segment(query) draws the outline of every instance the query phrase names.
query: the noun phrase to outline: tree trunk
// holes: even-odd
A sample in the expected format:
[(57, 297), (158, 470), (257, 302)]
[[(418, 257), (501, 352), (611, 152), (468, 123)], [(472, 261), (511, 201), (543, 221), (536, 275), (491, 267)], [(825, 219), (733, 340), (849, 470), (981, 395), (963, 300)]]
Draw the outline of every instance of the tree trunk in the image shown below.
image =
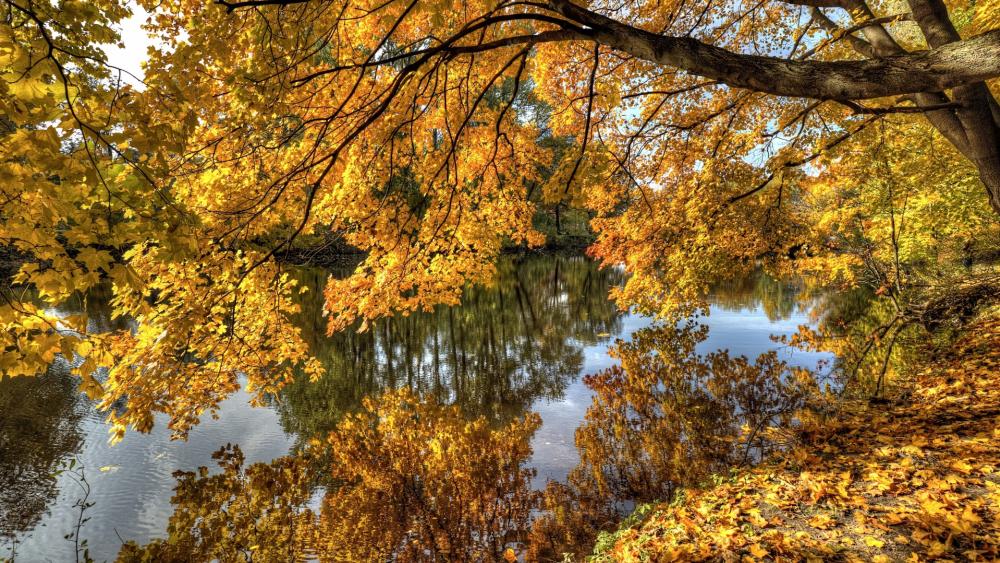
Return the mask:
[(988, 193), (991, 206), (996, 213), (1000, 216), (1000, 167), (994, 165), (989, 169), (980, 166), (980, 179), (984, 184)]

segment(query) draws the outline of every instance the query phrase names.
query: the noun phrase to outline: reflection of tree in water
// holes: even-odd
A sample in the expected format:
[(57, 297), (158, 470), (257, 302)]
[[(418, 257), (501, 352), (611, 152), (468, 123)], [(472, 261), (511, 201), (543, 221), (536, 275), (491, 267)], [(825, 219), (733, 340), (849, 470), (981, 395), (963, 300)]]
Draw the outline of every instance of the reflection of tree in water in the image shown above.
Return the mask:
[(75, 379), (57, 364), (45, 375), (34, 377), (0, 378), (0, 538), (8, 539), (33, 529), (57, 495), (56, 479), (53, 474), (60, 462), (77, 451), (82, 441), (79, 424), (83, 412)]
[(533, 551), (538, 555), (554, 556), (564, 551), (587, 550), (597, 533), (621, 520), (620, 509), (631, 503), (670, 499), (678, 487), (696, 485), (711, 475), (754, 460), (781, 441), (781, 428), (789, 426), (813, 384), (809, 371), (788, 367), (773, 351), (762, 354), (754, 361), (719, 351), (702, 356), (695, 352), (697, 344), (705, 339), (707, 330), (690, 322), (679, 326), (654, 326), (637, 332), (630, 342), (619, 342), (612, 351), (622, 364), (586, 378), (595, 395), (584, 424), (576, 432), (576, 443), (581, 463), (571, 471), (567, 484), (551, 484), (545, 497), (546, 513), (535, 523)]
[[(482, 416), (471, 420), (455, 406), (441, 406), (432, 396), (420, 401), (407, 389), (365, 400), (360, 411), (340, 417), (327, 437), (312, 441), (295, 455), (245, 468), (238, 454), (223, 453), (222, 474), (211, 475), (206, 471), (181, 475), (168, 540), (124, 549), (121, 560), (238, 559), (238, 554), (264, 550), (253, 558), (402, 561), (498, 561), (512, 546), (536, 560), (559, 560), (563, 552), (589, 552), (597, 532), (616, 525), (628, 503), (670, 498), (677, 487), (698, 484), (711, 474), (748, 461), (779, 444), (813, 384), (809, 373), (786, 366), (774, 353), (764, 353), (754, 361), (720, 352), (699, 356), (694, 349), (705, 338), (705, 328), (690, 324), (678, 327), (658, 325), (638, 332), (630, 343), (619, 342), (614, 350), (622, 365), (586, 378), (596, 395), (576, 439), (581, 460), (566, 484), (551, 484), (544, 493), (531, 490), (530, 441), (539, 421), (534, 414), (501, 425)], [(306, 508), (316, 470), (327, 485), (319, 512)]]
[[(305, 295), (303, 333), (326, 366), (328, 374), (317, 382), (297, 381), (283, 391), (279, 408), (285, 428), (305, 437), (329, 430), (341, 415), (357, 406), (362, 398), (386, 388), (408, 387), (444, 402), (459, 404), (469, 414), (483, 414), (499, 422), (520, 414), (536, 399), (560, 397), (566, 385), (582, 370), (582, 346), (595, 343), (603, 336), (620, 330), (620, 313), (607, 296), (610, 288), (621, 281), (621, 273), (612, 269), (599, 270), (594, 262), (578, 257), (545, 256), (503, 260), (495, 287), (473, 287), (464, 293), (461, 307), (438, 307), (432, 311), (376, 321), (364, 332), (349, 330), (326, 337), (326, 319), (322, 313), (322, 292), (313, 290)], [(313, 270), (303, 284), (313, 288), (322, 287), (327, 273)]]
[[(33, 529), (58, 494), (57, 481), (54, 474), (61, 462), (78, 451), (84, 441), (79, 426), (87, 408), (86, 401), (78, 389), (79, 379), (69, 374), (69, 366), (65, 359), (58, 359), (44, 375), (11, 378), (0, 375), (0, 538), (10, 539)], [(103, 332), (127, 326), (127, 319), (113, 318), (110, 302), (111, 290), (110, 284), (99, 284), (84, 294), (75, 294), (58, 308), (59, 313), (70, 315), (86, 314), (91, 332)]]
[(926, 333), (917, 329), (917, 319), (909, 318), (896, 307), (891, 296), (877, 294), (872, 288), (865, 285), (834, 290), (807, 276), (792, 281), (777, 279), (759, 271), (743, 278), (736, 278), (713, 286), (710, 298), (713, 307), (734, 311), (753, 309), (760, 306), (771, 321), (784, 319), (794, 313), (797, 306), (807, 311), (815, 323), (810, 326), (801, 326), (796, 334), (780, 339), (803, 350), (831, 353), (834, 359), (829, 373), (838, 389), (854, 396), (871, 397), (881, 389), (881, 380), (890, 380), (897, 366), (909, 365), (926, 341)]
[(815, 327), (803, 327), (787, 341), (803, 349), (831, 352), (835, 356), (832, 373), (841, 392), (854, 396), (869, 398), (881, 392), (883, 380), (890, 382), (899, 366), (913, 365), (915, 355), (926, 353), (929, 334), (920, 329), (913, 319), (901, 314), (890, 298), (878, 295), (868, 287), (858, 287), (842, 291), (821, 292), (813, 301), (811, 313), (817, 321)]
[[(498, 561), (526, 527), (539, 495), (529, 487), (534, 472), (523, 467), (531, 454), (530, 439), (540, 422), (535, 414), (496, 427), (484, 417), (468, 420), (456, 406), (441, 406), (432, 400), (420, 400), (408, 390), (385, 393), (379, 400), (366, 400), (359, 412), (345, 416), (324, 441), (316, 441), (296, 454), (246, 467), (241, 451), (228, 447), (216, 454), (222, 472), (210, 475), (206, 467), (196, 472), (179, 472), (168, 538), (140, 546), (130, 542), (121, 551), (118, 561), (289, 561), (305, 559), (327, 561)], [(319, 512), (309, 509), (311, 473), (320, 467), (332, 484), (325, 492)], [(309, 458), (318, 450), (330, 460), (321, 467)]]
[(710, 301), (713, 306), (732, 311), (750, 310), (760, 306), (771, 321), (775, 321), (788, 318), (795, 310), (797, 299), (801, 291), (800, 285), (772, 277), (761, 271), (756, 271), (747, 276), (733, 278), (714, 285), (711, 290)]
[(221, 470), (211, 475), (207, 467), (200, 467), (197, 472), (178, 471), (174, 473), (177, 483), (172, 501), (175, 511), (170, 517), (167, 540), (156, 539), (142, 547), (131, 541), (122, 546), (117, 561), (140, 562), (187, 562), (215, 561), (228, 562), (265, 561), (296, 561), (307, 551), (306, 538), (316, 523), (314, 515), (307, 507), (311, 492), (310, 462), (306, 452), (279, 458), (267, 463), (245, 464), (245, 457), (238, 447), (228, 445), (212, 455)]
[[(85, 314), (87, 321), (87, 332), (93, 334), (97, 334), (120, 330), (127, 330), (135, 323), (127, 317), (114, 315), (114, 309), (112, 304), (113, 294), (113, 289), (110, 281), (92, 286), (86, 293), (76, 292), (54, 310), (61, 315), (76, 315)], [(36, 304), (43, 305), (39, 299)]]

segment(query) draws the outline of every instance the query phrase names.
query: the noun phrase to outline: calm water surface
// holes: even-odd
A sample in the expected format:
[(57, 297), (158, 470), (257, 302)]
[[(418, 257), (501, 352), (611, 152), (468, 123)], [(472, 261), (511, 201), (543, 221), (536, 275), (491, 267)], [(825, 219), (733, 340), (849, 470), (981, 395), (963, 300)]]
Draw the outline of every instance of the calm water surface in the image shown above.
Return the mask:
[[(176, 471), (214, 465), (211, 454), (227, 443), (239, 444), (250, 462), (268, 461), (287, 453), (309, 437), (329, 429), (363, 397), (389, 387), (407, 386), (500, 422), (528, 411), (539, 412), (544, 424), (534, 436), (532, 466), (538, 471), (537, 484), (563, 479), (578, 460), (573, 435), (590, 403), (591, 391), (582, 383), (582, 376), (614, 365), (606, 347), (650, 324), (647, 318), (621, 313), (607, 298), (608, 290), (623, 280), (619, 271), (601, 270), (581, 257), (537, 256), (505, 260), (497, 287), (469, 289), (461, 306), (382, 321), (365, 333), (346, 332), (326, 338), (320, 291), (326, 272), (302, 271), (303, 281), (317, 289), (307, 294), (302, 321), (312, 348), (328, 367), (328, 375), (318, 383), (296, 382), (264, 408), (249, 407), (247, 395), (240, 393), (223, 403), (218, 420), (206, 417), (185, 442), (171, 441), (162, 420), (149, 435), (129, 433), (119, 445), (109, 446), (103, 416), (78, 394), (63, 365), (56, 365), (45, 377), (0, 381), (0, 534), (8, 537), (0, 546), (0, 558), (10, 556), (12, 534), (18, 561), (72, 561), (74, 545), (63, 537), (76, 523), (81, 490), (69, 477), (49, 477), (60, 463), (74, 458), (84, 469), (94, 503), (82, 532), (96, 560), (114, 560), (123, 538), (142, 542), (165, 535)], [(709, 338), (699, 346), (705, 352), (727, 347), (733, 355), (751, 356), (773, 349), (790, 364), (811, 367), (828, 357), (778, 346), (770, 336), (790, 334), (809, 320), (791, 287), (760, 277), (730, 283), (714, 292)], [(111, 323), (94, 298), (89, 306), (96, 323)]]

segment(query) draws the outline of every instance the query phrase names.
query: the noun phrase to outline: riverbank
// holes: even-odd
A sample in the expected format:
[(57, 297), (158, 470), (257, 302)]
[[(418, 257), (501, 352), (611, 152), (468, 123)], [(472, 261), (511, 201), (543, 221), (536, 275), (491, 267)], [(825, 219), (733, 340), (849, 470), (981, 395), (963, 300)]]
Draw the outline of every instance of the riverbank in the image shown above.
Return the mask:
[[(322, 242), (308, 241), (308, 244), (296, 245), (277, 254), (276, 259), (283, 263), (299, 266), (325, 268), (335, 272), (352, 269), (365, 259), (366, 252), (337, 241), (326, 241)], [(536, 248), (530, 248), (524, 245), (506, 245), (501, 250), (501, 254), (507, 256), (532, 255), (583, 255), (588, 247), (594, 242), (594, 236), (572, 235), (548, 235), (545, 244)]]
[[(301, 237), (289, 248), (284, 248), (275, 255), (276, 260), (285, 264), (328, 269), (334, 271), (349, 271), (365, 259), (367, 253), (336, 238), (311, 235)], [(546, 242), (541, 247), (531, 248), (523, 244), (508, 244), (502, 247), (501, 255), (582, 255), (595, 240), (595, 235), (588, 230), (578, 228), (566, 233), (545, 230)], [(0, 246), (0, 280), (11, 280), (24, 263), (33, 260), (31, 256), (11, 246)], [(121, 250), (108, 247), (103, 249), (108, 251), (120, 260)], [(269, 249), (281, 241), (272, 241), (261, 245)]]
[(796, 560), (893, 561), (938, 559), (991, 561), (1000, 556), (1000, 314), (995, 311), (970, 324), (945, 353), (929, 359), (898, 386), (902, 391), (889, 403), (856, 402), (838, 405), (837, 414), (803, 423), (797, 446), (758, 467), (740, 471), (710, 487), (681, 494), (672, 504), (653, 507), (643, 521), (600, 539), (594, 553), (597, 561), (687, 561), (713, 559), (728, 561)]

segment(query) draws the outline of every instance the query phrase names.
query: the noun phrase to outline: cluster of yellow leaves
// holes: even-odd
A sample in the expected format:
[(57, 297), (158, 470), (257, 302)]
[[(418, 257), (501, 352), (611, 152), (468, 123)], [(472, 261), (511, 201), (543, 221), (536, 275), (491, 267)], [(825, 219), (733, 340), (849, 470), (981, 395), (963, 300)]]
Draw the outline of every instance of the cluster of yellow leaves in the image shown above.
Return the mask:
[[(90, 350), (76, 350), (86, 332), (86, 319), (60, 317), (51, 308), (77, 291), (84, 291), (98, 283), (103, 272), (111, 271), (112, 255), (93, 246), (110, 230), (106, 210), (107, 196), (99, 185), (98, 172), (80, 157), (93, 140), (74, 136), (81, 134), (69, 113), (58, 104), (69, 94), (75, 100), (74, 111), (89, 115), (96, 110), (92, 104), (98, 93), (94, 89), (65, 83), (55, 77), (71, 72), (59, 66), (46, 41), (14, 25), (25, 15), (15, 11), (0, 24), (0, 180), (0, 242), (9, 249), (32, 256), (36, 260), (23, 265), (13, 278), (14, 283), (31, 285), (31, 291), (5, 291), (0, 306), (0, 327), (3, 349), (0, 353), (0, 373), (16, 376), (43, 372), (59, 352), (71, 360), (75, 352), (88, 357)], [(60, 48), (81, 39), (80, 54), (92, 55), (100, 51), (81, 38), (86, 36), (108, 42), (115, 36), (108, 26), (127, 12), (118, 3), (101, 1), (93, 3), (67, 2), (63, 8), (64, 28), (55, 45)], [(94, 66), (85, 64), (73, 72), (98, 71)], [(64, 150), (69, 143), (80, 146), (76, 151)]]
[[(623, 264), (632, 276), (614, 295), (623, 306), (636, 306), (641, 312), (676, 318), (705, 306), (704, 298), (715, 283), (742, 275), (751, 268), (762, 267), (775, 276), (803, 275), (814, 288), (868, 286), (885, 294), (905, 284), (946, 264), (968, 259), (994, 246), (1000, 234), (974, 168), (925, 121), (911, 116), (897, 116), (845, 124), (851, 137), (834, 144), (829, 137), (805, 136), (779, 149), (763, 168), (742, 162), (701, 160), (687, 168), (673, 170), (669, 180), (655, 180), (623, 192), (602, 186), (592, 191), (589, 205), (599, 213), (592, 222), (599, 239), (589, 251), (607, 264)], [(718, 123), (701, 126), (703, 136), (686, 143), (687, 151), (699, 143), (744, 143)], [(819, 106), (805, 118), (845, 122), (844, 110)], [(752, 138), (752, 120), (761, 116), (750, 112), (733, 116), (738, 128)], [(792, 104), (779, 119), (791, 119), (804, 109)], [(630, 203), (624, 211), (602, 214), (622, 199)], [(809, 167), (784, 166), (809, 158)], [(659, 159), (660, 166), (677, 164)]]
[(995, 0), (980, 0), (975, 3), (975, 8), (972, 25), (975, 29), (983, 31), (1000, 27), (1000, 3)]
[[(342, 329), (359, 317), (369, 319), (444, 303), (455, 304), (466, 281), (485, 283), (494, 279), (493, 263), (504, 241), (541, 243), (540, 235), (530, 227), (534, 209), (524, 196), (524, 183), (537, 180), (537, 169), (546, 162), (546, 151), (537, 146), (538, 127), (518, 120), (513, 96), (502, 87), (532, 62), (513, 51), (486, 52), (476, 57), (476, 67), (490, 72), (470, 72), (470, 61), (459, 58), (416, 70), (401, 64), (379, 66), (377, 72), (332, 72), (329, 66), (353, 68), (419, 44), (432, 28), (435, 35), (457, 29), (466, 22), (444, 2), (349, 4), (234, 11), (195, 0), (157, 5), (157, 30), (187, 29), (189, 36), (164, 53), (149, 62), (149, 80), (179, 80), (201, 121), (187, 141), (189, 148), (212, 147), (178, 163), (185, 171), (173, 188), (203, 218), (205, 227), (222, 237), (262, 237), (281, 242), (291, 233), (332, 231), (367, 256), (346, 279), (331, 279), (326, 294), (331, 331)], [(216, 80), (194, 73), (179, 76), (171, 71), (176, 65), (207, 70)]]
[[(2, 292), (0, 370), (5, 377), (43, 373), (60, 354), (80, 377), (82, 390), (110, 411), (114, 438), (120, 438), (128, 425), (147, 432), (156, 412), (167, 413), (175, 434), (182, 437), (203, 412), (236, 389), (241, 376), (258, 399), (280, 387), (296, 368), (315, 376), (320, 371), (288, 317), (298, 311), (291, 301), (294, 285), (271, 261), (264, 265), (261, 253), (237, 251), (214, 242), (204, 220), (191, 215), (189, 203), (165, 187), (168, 162), (183, 147), (179, 140), (195, 122), (177, 114), (177, 103), (145, 105), (146, 96), (163, 96), (168, 90), (137, 91), (104, 65), (100, 44), (120, 42), (115, 26), (131, 12), (124, 3), (112, 1), (4, 3), (0, 32), (0, 109), (4, 115), (0, 129), (0, 243), (22, 263)], [(124, 327), (103, 335), (86, 313), (86, 295), (102, 285), (113, 288), (114, 318), (129, 320)], [(65, 303), (82, 295), (83, 310), (71, 310)]]
[[(145, 432), (162, 411), (179, 437), (244, 381), (258, 398), (283, 386), (293, 370), (320, 371), (290, 320), (292, 286), (276, 264), (276, 251), (301, 232), (333, 232), (368, 255), (348, 279), (332, 280), (326, 292), (331, 331), (345, 327), (358, 317), (372, 318), (457, 301), (466, 281), (489, 283), (495, 275), (494, 260), (504, 242), (539, 244), (542, 238), (530, 227), (534, 209), (524, 196), (524, 183), (535, 181), (548, 153), (536, 144), (540, 131), (511, 108), (518, 91), (506, 87), (529, 59), (503, 50), (476, 59), (492, 73), (470, 72), (466, 61), (446, 61), (417, 75), (390, 64), (381, 72), (313, 74), (335, 64), (353, 65), (421, 41), (431, 29), (458, 28), (466, 21), (446, 2), (422, 2), (411, 9), (401, 2), (344, 7), (349, 11), (308, 8), (292, 17), (276, 9), (228, 11), (221, 6), (199, 1), (148, 2), (150, 31), (163, 39), (163, 46), (151, 50), (141, 90), (121, 83), (104, 64), (99, 44), (120, 42), (114, 26), (130, 13), (124, 1), (4, 3), (0, 31), (0, 72), (3, 76), (0, 175), (3, 185), (0, 243), (26, 256), (15, 281), (23, 291), (5, 291), (0, 313), (4, 374), (40, 374), (60, 352), (70, 361), (84, 355), (85, 388), (106, 406), (126, 404), (111, 416), (116, 439), (128, 425)], [(113, 284), (117, 315), (136, 324), (100, 338), (89, 334), (85, 316), (71, 321), (52, 311), (73, 294), (83, 294), (101, 281)]]
[(967, 161), (925, 122), (912, 119), (893, 119), (868, 127), (826, 159), (821, 173), (802, 178), (800, 200), (793, 204), (793, 221), (801, 227), (797, 259), (785, 266), (791, 271), (808, 276), (812, 284), (822, 286), (834, 284), (848, 285), (863, 283), (886, 291), (898, 273), (904, 285), (915, 273), (932, 266), (969, 257), (969, 247), (979, 243), (986, 247), (997, 238), (997, 228), (974, 171)]
[(822, 560), (829, 559), (887, 561), (961, 558), (974, 561), (990, 561), (1000, 556), (1000, 431), (1000, 393), (997, 378), (1000, 374), (1000, 321), (987, 320), (979, 322), (946, 358), (930, 364), (913, 379), (913, 397), (891, 407), (858, 404), (827, 420), (812, 420), (802, 427), (802, 445), (753, 470), (740, 472), (726, 482), (702, 491), (691, 491), (674, 505), (660, 507), (654, 515), (634, 528), (620, 532), (613, 546), (600, 556), (618, 561), (659, 560), (691, 561), (717, 557), (741, 557), (745, 560)]
[[(301, 309), (292, 299), (298, 283), (272, 264), (252, 268), (258, 256), (237, 252), (227, 256), (216, 254), (212, 260), (168, 261), (156, 259), (160, 249), (140, 246), (130, 258), (130, 265), (139, 271), (136, 292), (115, 286), (115, 314), (136, 320), (136, 330), (105, 336), (117, 361), (107, 372), (101, 406), (110, 410), (109, 418), (115, 438), (122, 437), (128, 425), (145, 432), (152, 428), (154, 412), (163, 412), (170, 416), (169, 427), (177, 434), (184, 435), (206, 409), (212, 408), (243, 384), (256, 403), (277, 392), (299, 372), (313, 380), (324, 372), (320, 362), (310, 354), (301, 337), (300, 329), (289, 320)], [(125, 409), (111, 410), (112, 405), (127, 398)]]

